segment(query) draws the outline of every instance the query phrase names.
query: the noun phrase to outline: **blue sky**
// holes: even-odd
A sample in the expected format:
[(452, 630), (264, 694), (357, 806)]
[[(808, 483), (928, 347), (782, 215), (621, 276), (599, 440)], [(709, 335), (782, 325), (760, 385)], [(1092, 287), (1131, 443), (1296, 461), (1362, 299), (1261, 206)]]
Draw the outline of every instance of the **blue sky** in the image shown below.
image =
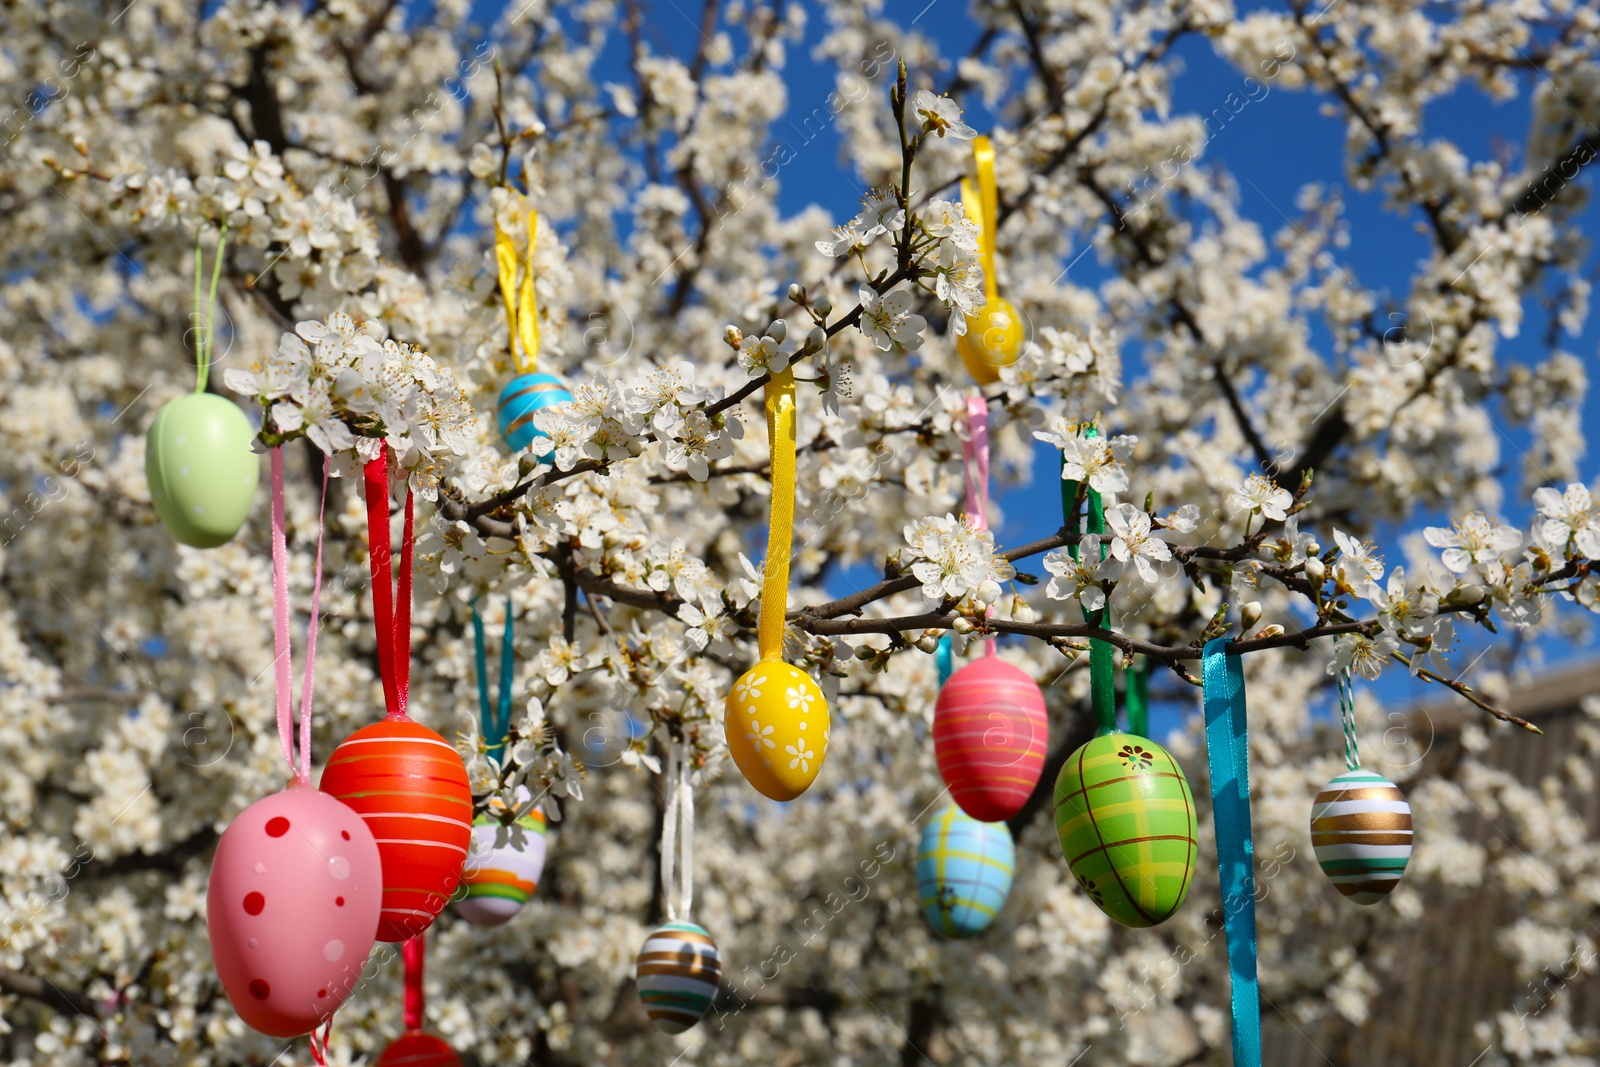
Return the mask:
[[(1203, 163), (1227, 168), (1237, 180), (1241, 211), (1270, 235), (1296, 214), (1295, 199), (1304, 184), (1315, 181), (1342, 187), (1352, 241), (1337, 257), (1363, 284), (1401, 299), (1416, 267), (1428, 255), (1428, 240), (1415, 229), (1420, 216), (1401, 217), (1383, 207), (1380, 193), (1361, 194), (1344, 185), (1343, 119), (1322, 115), (1320, 96), (1272, 86), (1266, 96), (1255, 99), (1207, 144)], [(1497, 104), (1470, 85), (1434, 103), (1425, 114), (1425, 136), (1450, 138), (1474, 161), (1505, 153), (1520, 162), (1531, 102), (1532, 75), (1524, 75), (1521, 97)], [(807, 148), (803, 180), (792, 170), (779, 173), (778, 201), (787, 214), (818, 203), (840, 218), (849, 217), (865, 188), (841, 157), (837, 132), (830, 126)], [(998, 533), (1002, 543), (1015, 544), (1052, 533), (1060, 524), (1055, 452), (1042, 444), (1036, 452), (1034, 486), (998, 494), (1006, 519)], [(1207, 113), (1240, 87), (1242, 74), (1215, 54), (1208, 38), (1192, 34), (1174, 51), (1183, 66), (1174, 88), (1174, 112)], [(804, 42), (788, 53), (789, 116), (804, 116), (820, 105), (834, 88), (833, 67), (813, 60), (811, 52), (826, 30), (822, 12), (807, 1), (811, 17)], [(699, 4), (691, 0), (655, 0), (647, 3), (643, 34), (653, 49), (689, 59), (699, 39)], [(916, 28), (936, 38), (947, 57), (963, 54), (977, 30), (961, 0), (935, 0), (924, 9), (920, 2), (888, 4), (890, 13), (903, 18), (923, 9)], [(1502, 360), (1542, 356), (1543, 312), (1530, 306), (1520, 337), (1502, 345)], [(1384, 698), (1400, 701), (1436, 696), (1437, 690), (1420, 688), (1394, 671), (1379, 688)], [(621, 36), (602, 58), (600, 80), (628, 81)], [(829, 584), (842, 594), (875, 579), (877, 568), (859, 567), (837, 574)], [(1519, 430), (1504, 430), (1503, 462), (1517, 468), (1527, 436)], [(1093, 284), (1107, 275), (1091, 254), (1071, 268), (1077, 284)], [(1565, 348), (1587, 361), (1595, 346), (1593, 325), (1581, 337), (1564, 339)], [(1508, 489), (1507, 519), (1523, 523), (1528, 511), (1513, 483)], [(1586, 432), (1600, 431), (1600, 412), (1592, 394), (1584, 414)], [(1552, 662), (1571, 657), (1573, 649), (1547, 643), (1546, 654)], [(1399, 554), (1389, 531), (1379, 531), (1378, 540), (1397, 559)], [(1590, 227), (1600, 223), (1600, 209), (1591, 203), (1584, 219)], [(979, 108), (968, 116), (981, 130), (991, 121)], [(1138, 374), (1137, 353), (1127, 352), (1129, 375)], [(1592, 478), (1592, 462), (1581, 467)]]

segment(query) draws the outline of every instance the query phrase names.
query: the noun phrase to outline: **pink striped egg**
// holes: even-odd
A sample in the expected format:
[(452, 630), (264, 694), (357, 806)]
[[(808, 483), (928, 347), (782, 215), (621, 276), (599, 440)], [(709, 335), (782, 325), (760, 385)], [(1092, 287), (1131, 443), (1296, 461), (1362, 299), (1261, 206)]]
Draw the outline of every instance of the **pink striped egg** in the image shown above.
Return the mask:
[(942, 777), (957, 804), (968, 815), (981, 822), (1002, 822), (1019, 812), (1041, 777), (1048, 741), (1048, 720), (1043, 696), (1035, 682), (1021, 670), (994, 655), (986, 655), (953, 673), (938, 696), (933, 725), (936, 759)]

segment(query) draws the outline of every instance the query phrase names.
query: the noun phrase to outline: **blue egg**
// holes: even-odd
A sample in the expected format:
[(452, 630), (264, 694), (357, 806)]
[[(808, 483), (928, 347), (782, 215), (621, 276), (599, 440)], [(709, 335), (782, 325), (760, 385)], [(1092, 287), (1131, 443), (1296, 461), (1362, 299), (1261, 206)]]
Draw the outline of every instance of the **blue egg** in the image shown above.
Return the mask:
[(935, 930), (945, 936), (962, 938), (977, 935), (990, 926), (1004, 904), (1012, 884), (1015, 867), (1015, 847), (1006, 824), (979, 822), (952, 805), (941, 812), (923, 830), (918, 853), (916, 873), (920, 907)]
[(497, 420), (499, 431), (513, 450), (520, 451), (526, 448), (536, 436), (546, 436), (533, 425), (534, 414), (545, 408), (572, 401), (574, 397), (556, 377), (542, 373), (521, 374), (512, 379), (501, 392), (497, 406)]

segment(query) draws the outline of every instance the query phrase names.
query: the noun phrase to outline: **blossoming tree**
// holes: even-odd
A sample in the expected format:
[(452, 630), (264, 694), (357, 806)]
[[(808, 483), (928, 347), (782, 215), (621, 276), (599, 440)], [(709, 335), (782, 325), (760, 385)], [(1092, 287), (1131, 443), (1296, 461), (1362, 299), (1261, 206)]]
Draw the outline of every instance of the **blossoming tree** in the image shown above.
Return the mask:
[[(210, 551), (179, 548), (154, 518), (144, 476), (144, 427), (193, 376), (192, 245), (225, 237), (212, 381), (290, 448), (291, 588), (309, 590), (322, 456), (346, 476), (387, 439), (421, 499), (412, 713), (460, 743), (482, 804), (529, 787), (556, 823), (543, 885), (515, 923), (487, 933), (446, 916), (430, 939), (430, 1025), (477, 1063), (1222, 1063), (1228, 1055), (1224, 956), (1201, 920), (1218, 905), (1215, 875), (1195, 886), (1184, 921), (1150, 931), (1116, 929), (1071, 882), (1044, 813), (1056, 766), (1088, 736), (1088, 640), (1152, 665), (1161, 698), (1189, 708), (1202, 641), (1235, 631), (1252, 685), (1264, 997), (1296, 1023), (1382, 1013), (1391, 934), (1425, 919), (1423, 895), (1485, 890), (1519, 902), (1504, 955), (1526, 975), (1585, 953), (1600, 853), (1557, 788), (1530, 790), (1470, 754), (1488, 744), (1538, 744), (1451, 653), (1469, 636), (1573, 634), (1599, 599), (1600, 511), (1579, 479), (1584, 364), (1564, 347), (1587, 318), (1577, 175), (1600, 143), (1592, 6), (1303, 4), (1237, 17), (1230, 4), (980, 3), (969, 51), (956, 57), (871, 4), (822, 3), (820, 56), (836, 66), (837, 88), (813, 115), (837, 126), (867, 194), (853, 219), (779, 211), (775, 193), (807, 166), (784, 139), (785, 62), (817, 8), (705, 0), (692, 55), (651, 46), (644, 3), (511, 4), (483, 31), (463, 3), (52, 2), (7, 11), (2, 327), (3, 615), (0, 1047), (14, 1063), (270, 1063), (284, 1048), (236, 1019), (209, 963), (204, 918), (207, 857), (230, 817), (284, 783), (272, 725), (270, 564), (264, 505), (234, 542)], [(930, 739), (935, 643), (948, 632), (963, 649), (984, 634), (1046, 687), (1054, 730), (1045, 783), (1013, 821), (1019, 876), (1000, 922), (979, 941), (942, 943), (918, 915), (911, 862), (920, 821), (942, 793)], [(1248, 218), (1205, 146), (1207, 121), (1171, 92), (1174, 46), (1199, 34), (1251, 84), (1316, 95), (1347, 124), (1345, 183), (1381, 194), (1432, 246), (1392, 307), (1338, 257), (1347, 226), (1332, 183), (1304, 190), (1298, 220)], [(1408, 672), (1477, 706), (1464, 760), (1425, 771), (1419, 737), (1377, 746), (1418, 813), (1417, 858), (1388, 907), (1352, 917), (1315, 871), (1305, 825), (1311, 794), (1339, 765), (1312, 719), (1337, 669)], [(799, 382), (799, 491), (787, 657), (822, 681), (835, 715), (829, 761), (806, 799), (782, 809), (760, 800), (724, 761), (722, 697), (752, 659), (769, 462), (756, 399), (771, 374), (792, 367)], [(959, 513), (968, 378), (954, 344), (985, 296), (978, 235), (954, 191), (972, 153), (963, 103), (981, 97), (996, 117), (998, 275), (1031, 327), (1022, 356), (985, 389), (1000, 478), (1025, 482), (1037, 441), (1061, 450), (1061, 473), (1107, 501), (1107, 530), (1008, 546)], [(665, 805), (658, 758), (669, 737), (694, 753), (700, 912), (725, 954), (724, 992), (701, 1027), (674, 1045), (650, 1027), (631, 992), (633, 953), (661, 911), (656, 844)], [(316, 755), (379, 712), (363, 513), (355, 478), (330, 489)], [(561, 375), (576, 399), (538, 414), (535, 445), (515, 455), (496, 436), (491, 412), (514, 363), (496, 274), (496, 232), (535, 277), (541, 369)], [(1468, 82), (1527, 111), (1521, 158), (1475, 158), (1425, 130), (1426, 105)], [(478, 735), (468, 605), (477, 601), (492, 631), (514, 619), (518, 716), (502, 759)], [(1512, 1005), (1480, 1022), (1496, 1063), (1578, 1063), (1597, 1035), (1558, 998), (1531, 1022)], [(398, 964), (381, 950), (335, 1028), (334, 1061), (373, 1055), (399, 1026)], [(1511, 361), (1500, 351), (1538, 301), (1556, 323), (1541, 356)], [(1472, 810), (1503, 812), (1504, 841), (1482, 841), (1457, 820)], [(1062, 268), (1087, 252), (1114, 271), (1089, 288)], [(1432, 330), (1399, 358), (1389, 313)], [(596, 83), (607, 49), (628, 55), (629, 83)], [(842, 596), (833, 576), (857, 563), (883, 578)]]

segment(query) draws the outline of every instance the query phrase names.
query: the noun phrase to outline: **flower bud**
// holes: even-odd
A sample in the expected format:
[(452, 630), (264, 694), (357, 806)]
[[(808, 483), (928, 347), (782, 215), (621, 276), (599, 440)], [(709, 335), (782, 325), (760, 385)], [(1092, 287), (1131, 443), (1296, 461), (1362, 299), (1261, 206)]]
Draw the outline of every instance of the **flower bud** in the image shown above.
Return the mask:
[(999, 584), (991, 579), (985, 579), (979, 586), (975, 594), (975, 599), (980, 605), (987, 607), (997, 602), (1000, 598), (1003, 592)]
[(872, 659), (876, 652), (874, 648), (869, 645), (862, 645), (855, 648), (855, 658), (863, 661)]
[(1321, 547), (1315, 540), (1307, 542), (1306, 549), (1308, 556), (1316, 556), (1321, 554)]
[(786, 337), (787, 328), (786, 321), (782, 319), (777, 319), (770, 324), (766, 332), (773, 340), (780, 343), (784, 341)]
[(825, 349), (827, 342), (827, 333), (820, 327), (815, 327), (808, 333), (806, 341), (806, 347), (814, 351), (821, 351)]
[(1020, 594), (1014, 594), (1011, 607), (1011, 616), (1014, 621), (1025, 624), (1034, 622), (1037, 617), (1036, 613)]
[(1254, 636), (1255, 639), (1264, 639), (1279, 636), (1285, 632), (1283, 626), (1274, 624), (1261, 628)]
[(924, 633), (916, 642), (918, 648), (925, 653), (932, 654), (936, 652), (940, 643), (941, 637), (937, 634), (930, 631)]
[(1314, 585), (1320, 587), (1326, 578), (1326, 567), (1320, 558), (1313, 556), (1306, 560), (1304, 567), (1306, 578)]
[(1244, 604), (1241, 609), (1241, 626), (1242, 630), (1248, 630), (1260, 621), (1262, 613), (1262, 605), (1258, 602), (1252, 601)]
[(788, 298), (791, 302), (802, 305), (806, 304), (806, 291), (802, 286), (797, 283), (791, 283), (787, 291)]
[(1473, 584), (1467, 584), (1459, 587), (1451, 592), (1447, 598), (1450, 603), (1470, 606), (1478, 603), (1484, 599), (1485, 591), (1481, 585)]
[(970, 633), (976, 628), (971, 620), (964, 617), (957, 617), (952, 624), (952, 628), (956, 633), (965, 635)]
[(735, 325), (730, 324), (725, 326), (723, 334), (723, 339), (726, 344), (733, 348), (737, 349), (740, 345), (743, 339), (742, 331)]
[(832, 307), (831, 302), (826, 295), (820, 295), (811, 301), (811, 306), (819, 313), (825, 317), (831, 313)]

